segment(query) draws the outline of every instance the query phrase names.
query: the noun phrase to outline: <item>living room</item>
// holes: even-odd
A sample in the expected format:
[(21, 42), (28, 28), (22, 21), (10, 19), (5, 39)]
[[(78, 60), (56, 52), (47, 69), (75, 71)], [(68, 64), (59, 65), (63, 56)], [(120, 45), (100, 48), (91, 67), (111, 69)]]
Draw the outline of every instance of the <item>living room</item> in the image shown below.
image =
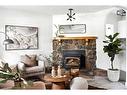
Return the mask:
[[(45, 64), (44, 68), (37, 67), (38, 69), (32, 71), (30, 78), (26, 77), (27, 75), (22, 77), (24, 81), (34, 80), (33, 85), (35, 86), (32, 88), (29, 87), (24, 89), (64, 89), (66, 90), (79, 88), (82, 89), (80, 85), (76, 85), (79, 84), (85, 83), (84, 89), (118, 89), (116, 90), (122, 89), (126, 89), (126, 30), (126, 9), (121, 6), (94, 6), (89, 6), (0, 6), (0, 12), (2, 13), (0, 16), (0, 31), (2, 32), (0, 35), (0, 58), (1, 62), (7, 63), (11, 69), (15, 68), (17, 66), (22, 69), (23, 65), (18, 65), (21, 63), (28, 63), (27, 65), (31, 65), (29, 62), (33, 63), (36, 60), (28, 60), (31, 58), (35, 58), (34, 54), (38, 60), (38, 64)], [(107, 72), (108, 68), (111, 68), (110, 59), (106, 53), (104, 53), (103, 48), (105, 44), (103, 41), (106, 40), (106, 36), (119, 32), (118, 38), (122, 41), (122, 47), (121, 45), (122, 50), (119, 54), (115, 56), (114, 63), (114, 67), (120, 69), (120, 76), (119, 81), (115, 82), (110, 81), (107, 77)], [(72, 69), (71, 76), (64, 76), (66, 71), (70, 73), (70, 68), (66, 68), (65, 64), (64, 64), (63, 60), (59, 60), (63, 55), (61, 57), (61, 52), (56, 48), (60, 46), (64, 50), (85, 50), (84, 59), (85, 63), (79, 66), (77, 72), (77, 67)], [(56, 75), (53, 79), (52, 70), (52, 62), (48, 61), (55, 61), (46, 59), (50, 59), (50, 56), (53, 51), (57, 52), (56, 56), (54, 53), (51, 57), (56, 57), (59, 52), (59, 58), (54, 62), (59, 64), (58, 60), (62, 61), (60, 77)], [(1, 89), (13, 89), (14, 83), (11, 82), (13, 85), (7, 85), (10, 83), (2, 83)], [(8, 37), (14, 41), (14, 45), (2, 45), (5, 40), (5, 35), (7, 40)], [(76, 62), (80, 59), (80, 63), (83, 59), (73, 56), (67, 56), (67, 58), (72, 58), (68, 62), (72, 60)], [(81, 83), (74, 84), (72, 80), (75, 79), (81, 82)], [(35, 76), (35, 71), (39, 71), (41, 69), (42, 70), (41, 74), (37, 72), (37, 76)], [(32, 34), (31, 40), (33, 41), (29, 41), (28, 36)], [(72, 28), (71, 30), (68, 30), (68, 26)], [(67, 82), (63, 85), (61, 82)], [(81, 67), (85, 64), (85, 68)], [(71, 14), (72, 18), (68, 16)], [(20, 39), (19, 43), (16, 41)], [(16, 35), (15, 31), (16, 33), (21, 35)], [(39, 81), (38, 77), (41, 79)], [(62, 71), (64, 72), (62, 75)], [(45, 60), (47, 61), (43, 62)]]

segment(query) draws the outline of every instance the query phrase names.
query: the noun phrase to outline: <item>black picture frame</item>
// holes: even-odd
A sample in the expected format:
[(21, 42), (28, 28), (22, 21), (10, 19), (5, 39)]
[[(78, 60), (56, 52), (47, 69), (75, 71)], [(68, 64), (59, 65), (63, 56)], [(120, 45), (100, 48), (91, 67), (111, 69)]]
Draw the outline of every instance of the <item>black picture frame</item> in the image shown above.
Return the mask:
[(14, 44), (11, 44), (5, 45), (5, 50), (23, 50), (38, 49), (38, 27), (24, 26), (10, 25), (5, 25), (5, 33), (8, 37), (14, 41)]

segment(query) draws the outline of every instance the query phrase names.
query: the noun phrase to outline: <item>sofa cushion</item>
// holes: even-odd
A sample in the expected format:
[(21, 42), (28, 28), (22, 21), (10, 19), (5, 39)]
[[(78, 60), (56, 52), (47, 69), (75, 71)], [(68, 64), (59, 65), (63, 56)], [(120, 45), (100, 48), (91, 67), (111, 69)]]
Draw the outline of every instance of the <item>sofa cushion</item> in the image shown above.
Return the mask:
[(27, 67), (25, 71), (27, 72), (25, 73), (32, 73), (39, 72), (42, 71), (40, 72), (44, 71), (44, 68), (43, 68), (39, 66), (35, 66), (33, 67)]
[(38, 64), (38, 66), (43, 67), (45, 67), (45, 62), (44, 61), (40, 61), (39, 59)]
[(36, 59), (37, 56), (35, 55), (22, 55), (21, 58), (21, 62), (25, 64), (26, 68), (27, 67), (37, 66), (38, 64), (37, 60)]

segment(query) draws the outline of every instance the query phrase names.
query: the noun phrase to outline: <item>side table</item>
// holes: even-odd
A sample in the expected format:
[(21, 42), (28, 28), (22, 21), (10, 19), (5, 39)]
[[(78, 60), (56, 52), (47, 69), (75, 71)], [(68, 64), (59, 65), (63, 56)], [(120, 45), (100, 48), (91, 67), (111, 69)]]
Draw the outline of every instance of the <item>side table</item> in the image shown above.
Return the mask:
[(65, 89), (65, 82), (69, 81), (70, 77), (68, 76), (54, 77), (53, 77), (49, 74), (48, 74), (44, 76), (44, 80), (50, 82), (52, 82), (52, 89)]

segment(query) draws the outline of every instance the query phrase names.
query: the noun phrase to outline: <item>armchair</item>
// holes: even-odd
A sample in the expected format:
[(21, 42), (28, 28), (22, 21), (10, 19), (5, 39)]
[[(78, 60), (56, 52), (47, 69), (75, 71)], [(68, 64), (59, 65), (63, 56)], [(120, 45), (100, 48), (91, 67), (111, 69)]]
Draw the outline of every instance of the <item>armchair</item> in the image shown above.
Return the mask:
[(22, 77), (27, 78), (25, 77), (37, 76), (41, 76), (45, 74), (45, 65), (44, 61), (40, 60), (37, 60), (37, 56), (35, 55), (22, 55), (21, 58), (21, 60), (19, 64), (18, 63), (18, 68), (21, 72), (22, 73)]
[(88, 84), (87, 80), (81, 77), (77, 77), (73, 78), (70, 84), (70, 89), (73, 90), (79, 90), (77, 89), (84, 90), (82, 89), (87, 90), (88, 88)]

